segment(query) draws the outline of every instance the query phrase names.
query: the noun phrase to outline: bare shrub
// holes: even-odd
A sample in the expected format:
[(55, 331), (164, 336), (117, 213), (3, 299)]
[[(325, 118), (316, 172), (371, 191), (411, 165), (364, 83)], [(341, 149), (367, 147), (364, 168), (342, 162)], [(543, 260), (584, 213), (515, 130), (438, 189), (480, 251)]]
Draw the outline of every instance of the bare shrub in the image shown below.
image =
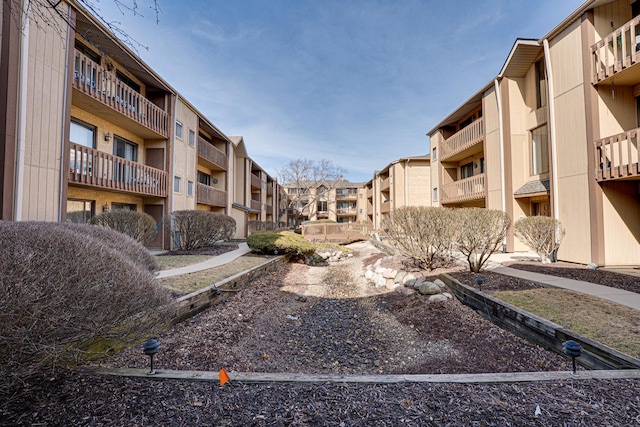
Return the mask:
[(87, 345), (101, 341), (100, 351), (104, 351), (111, 345), (140, 340), (154, 334), (167, 323), (173, 312), (170, 293), (157, 284), (152, 274), (132, 261), (124, 254), (88, 234), (78, 232), (70, 227), (55, 223), (33, 222), (1, 222), (0, 228), (0, 372), (7, 385), (20, 378), (54, 366), (59, 363), (74, 363), (87, 356)]
[(510, 218), (505, 212), (494, 210), (479, 208), (464, 208), (455, 210), (455, 220), (458, 233), (456, 240), (458, 250), (466, 256), (471, 271), (476, 273), (480, 271), (492, 253), (497, 251), (502, 245), (510, 226)]
[(144, 245), (150, 244), (154, 239), (157, 233), (156, 220), (150, 215), (143, 212), (124, 210), (117, 210), (109, 212), (105, 212), (95, 216), (90, 219), (91, 224), (105, 227), (113, 229), (131, 237)]
[(550, 217), (542, 216), (531, 216), (522, 219), (515, 223), (514, 227), (514, 231), (517, 237), (525, 243), (530, 249), (538, 254), (542, 261), (549, 259), (552, 253), (558, 249), (565, 235), (565, 231), (560, 221)]
[(229, 240), (235, 233), (236, 225), (235, 221), (232, 217), (207, 211), (187, 210), (173, 212), (167, 224), (170, 230), (170, 234), (176, 249), (183, 250), (190, 250), (203, 247), (211, 246), (221, 241)]
[(253, 221), (248, 221), (248, 228), (249, 232), (262, 231), (269, 231), (277, 229), (276, 228), (276, 224), (273, 222), (269, 221), (265, 221), (251, 220)]
[(88, 235), (99, 240), (104, 244), (111, 247), (132, 261), (142, 266), (149, 271), (154, 272), (160, 269), (155, 257), (138, 241), (124, 234), (108, 228), (86, 224), (82, 224), (66, 223), (65, 226), (78, 233)]
[(455, 233), (454, 223), (452, 219), (453, 215), (451, 209), (427, 207), (402, 207), (392, 211), (383, 223), (383, 229), (401, 252), (417, 260), (423, 268), (431, 270), (442, 264), (447, 264), (450, 260), (450, 253)]

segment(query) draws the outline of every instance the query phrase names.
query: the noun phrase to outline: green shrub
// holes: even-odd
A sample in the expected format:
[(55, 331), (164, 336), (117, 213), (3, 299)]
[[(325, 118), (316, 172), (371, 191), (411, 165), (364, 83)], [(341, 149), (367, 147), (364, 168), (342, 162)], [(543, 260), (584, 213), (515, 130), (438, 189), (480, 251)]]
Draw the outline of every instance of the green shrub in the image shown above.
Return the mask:
[(125, 254), (88, 233), (82, 233), (64, 224), (37, 222), (1, 222), (0, 227), (0, 373), (8, 385), (14, 380), (56, 365), (81, 360), (88, 355), (81, 348), (104, 337), (113, 342), (139, 341), (153, 334), (167, 323), (173, 312), (170, 293), (157, 284), (152, 274), (134, 262)]
[(235, 234), (236, 228), (236, 223), (234, 219), (229, 216), (208, 211), (187, 210), (177, 211), (172, 213), (166, 224), (169, 228), (171, 237), (176, 250), (190, 250), (203, 247), (212, 246), (221, 241), (229, 240)]
[(558, 249), (566, 232), (559, 220), (549, 217), (543, 216), (531, 216), (522, 219), (515, 223), (514, 229), (516, 236), (524, 242), (532, 251), (536, 252), (543, 261), (549, 258), (554, 251)]
[(289, 231), (259, 231), (253, 233), (247, 237), (247, 245), (255, 252), (263, 254), (276, 255), (288, 255), (294, 258), (309, 256), (315, 252), (316, 246), (299, 235)]
[(104, 244), (114, 249), (125, 256), (132, 261), (142, 266), (149, 271), (154, 272), (160, 269), (155, 257), (138, 241), (122, 233), (109, 228), (84, 224), (67, 223), (63, 225), (76, 232), (90, 236), (99, 240)]
[(113, 229), (131, 237), (144, 245), (149, 245), (154, 239), (157, 233), (157, 228), (155, 219), (150, 215), (143, 212), (124, 210), (114, 210), (116, 211), (106, 212), (95, 216), (90, 219), (91, 224)]

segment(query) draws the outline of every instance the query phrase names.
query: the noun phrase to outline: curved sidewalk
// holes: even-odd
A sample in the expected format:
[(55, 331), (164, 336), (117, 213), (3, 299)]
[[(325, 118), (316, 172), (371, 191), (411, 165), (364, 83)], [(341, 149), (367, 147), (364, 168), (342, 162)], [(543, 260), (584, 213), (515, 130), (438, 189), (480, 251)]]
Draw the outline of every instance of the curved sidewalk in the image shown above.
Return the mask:
[(213, 256), (209, 259), (201, 262), (183, 267), (166, 270), (161, 270), (156, 277), (160, 278), (176, 276), (201, 271), (220, 266), (230, 262), (252, 251), (245, 242), (238, 244), (238, 249), (231, 251), (225, 253), (217, 256)]
[(640, 310), (640, 294), (624, 290), (582, 281), (564, 278), (505, 267), (494, 267), (490, 271), (510, 276), (541, 283), (549, 286), (571, 290), (587, 294), (604, 299), (638, 310)]

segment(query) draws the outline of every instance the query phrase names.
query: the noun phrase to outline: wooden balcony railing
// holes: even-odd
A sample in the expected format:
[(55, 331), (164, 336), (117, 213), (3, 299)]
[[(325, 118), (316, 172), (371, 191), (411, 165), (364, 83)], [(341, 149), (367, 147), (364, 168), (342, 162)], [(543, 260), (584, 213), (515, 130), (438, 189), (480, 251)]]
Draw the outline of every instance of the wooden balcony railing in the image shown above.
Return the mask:
[(70, 142), (70, 163), (68, 179), (72, 183), (87, 185), (114, 190), (161, 197), (167, 197), (167, 172), (121, 158), (113, 155)]
[(485, 174), (482, 174), (472, 177), (460, 180), (444, 185), (442, 189), (441, 203), (457, 203), (474, 200), (482, 199), (486, 197)]
[(367, 190), (367, 198), (370, 199), (373, 197), (373, 189), (369, 188)]
[(253, 174), (251, 174), (251, 186), (254, 188), (261, 189), (262, 187), (262, 180), (257, 176)]
[(251, 205), (250, 207), (255, 210), (262, 211), (262, 204), (260, 201), (252, 200), (251, 201)]
[(632, 130), (595, 141), (596, 177), (597, 181), (605, 181), (609, 180), (636, 177), (640, 178), (640, 166), (639, 162), (640, 154), (640, 127)]
[(357, 213), (357, 209), (355, 208), (338, 208), (336, 209), (336, 213), (338, 216), (351, 215), (356, 215)]
[(267, 183), (266, 189), (267, 195), (273, 195), (274, 192), (273, 187), (273, 183), (271, 182), (269, 183)]
[(227, 203), (227, 192), (198, 182), (197, 187), (196, 199), (198, 204), (201, 204), (218, 207), (226, 207)]
[(74, 51), (75, 62), (73, 87), (123, 115), (153, 131), (164, 138), (168, 138), (168, 114), (159, 107), (141, 95), (102, 67), (92, 61), (80, 52)]
[(387, 177), (381, 181), (381, 186), (380, 191), (383, 191), (389, 188), (390, 186), (390, 177)]
[(443, 161), (473, 146), (478, 143), (483, 141), (484, 137), (484, 119), (482, 118), (476, 120), (447, 139), (440, 145), (440, 160)]
[(391, 209), (391, 203), (390, 201), (386, 201), (382, 203), (381, 202), (380, 211), (382, 214), (389, 213)]
[(228, 166), (228, 156), (223, 152), (207, 141), (203, 137), (198, 137), (198, 156), (215, 165), (219, 167), (224, 170), (227, 170)]
[(336, 200), (356, 200), (358, 195), (357, 196), (357, 192), (336, 192)]
[(640, 16), (637, 16), (612, 32), (591, 47), (592, 57), (592, 84), (596, 84), (630, 67), (640, 61)]

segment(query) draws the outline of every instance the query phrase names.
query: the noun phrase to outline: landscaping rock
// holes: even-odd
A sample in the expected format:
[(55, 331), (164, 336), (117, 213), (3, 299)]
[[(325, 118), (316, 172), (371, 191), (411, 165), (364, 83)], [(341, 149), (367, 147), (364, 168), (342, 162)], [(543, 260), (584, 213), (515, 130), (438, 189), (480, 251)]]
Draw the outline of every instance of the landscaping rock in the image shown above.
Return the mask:
[(425, 295), (434, 295), (442, 293), (440, 287), (435, 284), (431, 282), (428, 282), (421, 284), (417, 289), (420, 294)]
[(395, 277), (394, 279), (395, 283), (402, 283), (403, 278), (408, 274), (404, 271), (399, 271)]
[(444, 302), (448, 300), (448, 298), (442, 294), (437, 294), (435, 295), (431, 295), (428, 300), (431, 303), (437, 303)]
[(403, 285), (410, 287), (415, 283), (417, 279), (416, 276), (411, 273), (408, 273), (403, 279), (402, 281)]
[(398, 272), (399, 271), (388, 268), (383, 271), (383, 276), (388, 279), (394, 279), (395, 277), (398, 273)]

